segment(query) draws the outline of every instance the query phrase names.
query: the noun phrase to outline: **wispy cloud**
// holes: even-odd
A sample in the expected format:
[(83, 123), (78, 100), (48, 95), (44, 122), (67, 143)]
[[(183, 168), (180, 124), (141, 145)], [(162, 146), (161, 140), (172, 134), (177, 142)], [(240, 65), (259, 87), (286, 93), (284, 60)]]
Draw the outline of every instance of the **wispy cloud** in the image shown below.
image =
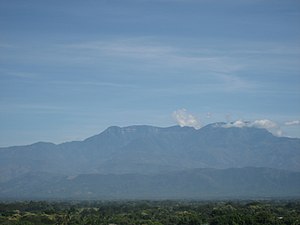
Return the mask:
[(146, 63), (153, 63), (166, 66), (179, 67), (193, 67), (198, 70), (203, 71), (207, 70), (211, 71), (226, 72), (226, 73), (236, 71), (244, 67), (241, 65), (234, 62), (228, 57), (211, 54), (204, 53), (201, 48), (196, 51), (194, 48), (162, 43), (148, 38), (140, 38), (134, 39), (118, 39), (89, 42), (66, 44), (60, 47), (68, 51), (75, 51), (79, 52), (83, 55), (93, 58), (103, 56), (112, 57), (129, 58), (134, 59), (139, 61), (146, 60)]
[(113, 40), (106, 40), (87, 42), (68, 44), (61, 46), (66, 49), (82, 51), (88, 54), (96, 56), (95, 54), (102, 54), (106, 55), (123, 57), (146, 58), (156, 58), (161, 57), (172, 54), (177, 50), (173, 47), (155, 43), (146, 39), (147, 40), (139, 39), (115, 39)]
[(207, 112), (206, 114), (206, 118), (210, 119), (211, 117), (212, 119), (213, 114), (211, 112)]
[(174, 111), (172, 115), (175, 121), (182, 127), (186, 126), (191, 127), (193, 127), (197, 129), (201, 128), (201, 124), (199, 120), (195, 116), (190, 113), (185, 109), (183, 109), (185, 108)]
[(118, 62), (118, 67), (122, 67), (122, 62), (130, 60), (129, 64), (133, 70), (139, 69), (141, 71), (145, 70), (145, 74), (149, 73), (149, 67), (154, 74), (159, 74), (164, 73), (164, 77), (174, 73), (176, 74), (181, 71), (184, 71), (190, 79), (197, 79), (201, 87), (197, 86), (197, 82), (193, 82), (193, 86), (198, 90), (208, 90), (243, 91), (252, 90), (257, 87), (257, 83), (236, 75), (238, 71), (243, 70), (245, 66), (244, 64), (227, 55), (214, 53), (214, 49), (209, 50), (197, 49), (185, 46), (167, 44), (146, 38), (121, 40), (122, 39), (87, 42), (68, 44), (61, 46), (67, 53), (75, 52), (71, 55), (80, 55), (84, 57), (90, 58), (89, 63), (96, 62), (101, 63), (108, 60), (111, 63)]
[[(22, 46), (15, 55), (17, 61), (28, 64), (32, 63), (44, 66), (55, 66), (59, 65), (68, 68), (69, 73), (78, 72), (73, 68), (78, 68), (82, 71), (87, 68), (95, 73), (139, 73), (139, 76), (145, 78), (151, 73), (151, 77), (160, 79), (163, 77), (172, 77), (176, 74), (181, 74), (181, 81), (187, 78), (193, 82), (186, 82), (189, 88), (185, 88), (186, 93), (190, 91), (195, 92), (223, 91), (232, 92), (265, 92), (274, 90), (267, 81), (261, 81), (262, 79), (256, 75), (253, 77), (242, 74), (253, 70), (253, 68), (261, 67), (265, 64), (271, 64), (273, 59), (268, 63), (268, 58), (262, 61), (261, 57), (267, 54), (290, 53), (291, 49), (287, 46), (279, 47), (275, 44), (263, 48), (262, 44), (249, 44), (245, 46), (239, 44), (223, 47), (203, 44), (196, 47), (192, 45), (180, 43), (167, 43), (164, 41), (149, 37), (142, 37), (138, 38), (116, 38), (77, 42), (62, 44), (54, 44), (46, 46), (39, 46), (40, 51), (36, 51), (37, 46)], [(107, 83), (103, 82), (98, 83), (99, 86), (119, 86), (109, 81)], [(28, 76), (28, 74), (24, 73), (16, 72), (15, 76)], [(3, 52), (2, 57), (8, 60), (14, 55), (6, 56)], [(294, 89), (276, 90), (277, 91), (286, 92)], [(293, 54), (297, 54), (298, 50), (294, 50)], [(168, 92), (168, 87), (163, 91)], [(252, 49), (253, 45), (257, 48)], [(88, 85), (89, 81), (84, 84)], [(185, 83), (181, 82), (184, 87)]]
[(291, 121), (288, 121), (284, 123), (284, 125), (289, 126), (296, 126), (300, 125), (300, 120), (295, 120)]

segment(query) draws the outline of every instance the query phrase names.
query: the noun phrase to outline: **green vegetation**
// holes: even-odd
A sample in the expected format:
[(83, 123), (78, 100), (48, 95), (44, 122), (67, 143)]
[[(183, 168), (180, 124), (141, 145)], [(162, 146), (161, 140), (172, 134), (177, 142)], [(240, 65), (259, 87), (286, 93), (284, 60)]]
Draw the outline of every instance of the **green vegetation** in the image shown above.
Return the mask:
[(290, 225), (300, 225), (300, 201), (264, 201), (222, 202), (198, 202), (176, 201), (126, 201), (119, 202), (115, 201), (107, 202), (31, 202), (4, 202), (0, 203), (0, 224), (7, 225), (57, 224), (62, 225), (100, 224), (107, 225), (141, 225), (145, 224), (150, 225), (195, 225), (199, 224), (216, 225), (218, 224), (227, 225), (243, 224), (248, 225), (262, 224), (267, 225), (279, 225), (283, 224)]

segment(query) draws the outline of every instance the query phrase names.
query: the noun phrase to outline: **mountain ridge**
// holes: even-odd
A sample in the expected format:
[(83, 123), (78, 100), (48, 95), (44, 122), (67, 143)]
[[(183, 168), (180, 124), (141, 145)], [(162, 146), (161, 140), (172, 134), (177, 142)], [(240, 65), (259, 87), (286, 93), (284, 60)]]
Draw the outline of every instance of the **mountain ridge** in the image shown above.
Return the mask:
[[(268, 188), (272, 196), (285, 196), (290, 195), (299, 196), (300, 184), (300, 139), (294, 139), (283, 137), (276, 137), (265, 129), (253, 127), (225, 127), (224, 123), (214, 123), (199, 129), (188, 127), (173, 126), (164, 128), (144, 125), (139, 125), (124, 127), (112, 126), (100, 133), (80, 141), (67, 142), (59, 144), (44, 142), (39, 142), (29, 145), (4, 148), (0, 148), (0, 198), (11, 197), (53, 197), (88, 198), (92, 196), (96, 198), (111, 198), (115, 197), (122, 198), (162, 197), (171, 198), (199, 197), (203, 196), (218, 197), (232, 196), (236, 193), (242, 196), (253, 196), (259, 197), (259, 192), (268, 197)], [(151, 191), (148, 186), (154, 189), (158, 186), (162, 187), (161, 192), (157, 189), (158, 195)], [(168, 190), (174, 187), (174, 191), (168, 194)], [(86, 183), (79, 179), (81, 177), (86, 179)], [(280, 189), (272, 188), (272, 183)], [(125, 190), (117, 189), (118, 186), (125, 188)], [(179, 187), (186, 189), (181, 192)], [(36, 194), (30, 195), (33, 190)], [(87, 191), (91, 187), (93, 191)], [(235, 186), (240, 188), (236, 191)], [(98, 193), (97, 188), (102, 191)], [(71, 191), (69, 196), (67, 190)]]
[[(141, 128), (146, 128), (149, 130), (158, 130), (163, 131), (172, 130), (176, 131), (177, 130), (185, 130), (196, 131), (214, 128), (235, 129), (251, 129), (262, 130), (267, 133), (273, 136), (275, 136), (273, 134), (266, 129), (262, 128), (254, 127), (229, 127), (223, 126), (227, 124), (228, 123), (222, 122), (217, 122), (209, 124), (208, 124), (198, 129), (197, 129), (193, 127), (176, 125), (167, 127), (161, 127), (150, 125), (136, 125), (124, 126), (124, 127), (113, 125), (115, 126), (110, 126), (101, 132), (99, 133), (86, 138), (84, 138), (81, 140), (68, 141), (59, 143), (55, 143), (47, 141), (38, 141), (33, 143), (22, 145), (18, 145), (6, 146), (0, 147), (0, 151), (3, 149), (11, 148), (16, 147), (23, 147), (42, 144), (49, 144), (59, 146), (59, 145), (63, 145), (75, 142), (83, 142), (93, 138), (95, 138), (105, 133), (113, 133), (110, 131), (116, 131), (117, 129), (120, 133), (126, 131), (130, 131), (135, 130)], [(300, 139), (300, 138), (283, 136), (277, 136), (275, 137), (281, 138), (296, 139)]]
[(142, 173), (148, 173), (197, 168), (210, 167), (220, 168), (254, 166), (261, 166), (300, 171), (300, 139), (282, 138), (276, 137), (266, 130), (261, 128), (247, 127), (240, 128), (236, 127), (225, 128), (222, 123), (214, 123), (197, 130), (191, 127), (172, 126), (166, 128), (142, 125), (123, 127), (112, 126), (98, 134), (80, 141), (67, 142), (59, 144), (40, 142), (29, 145), (4, 148), (0, 148), (0, 159), (1, 165), (0, 181), (3, 176), (10, 177), (9, 173), (16, 174), (33, 170), (71, 174), (83, 172), (114, 173), (125, 173), (138, 171)]

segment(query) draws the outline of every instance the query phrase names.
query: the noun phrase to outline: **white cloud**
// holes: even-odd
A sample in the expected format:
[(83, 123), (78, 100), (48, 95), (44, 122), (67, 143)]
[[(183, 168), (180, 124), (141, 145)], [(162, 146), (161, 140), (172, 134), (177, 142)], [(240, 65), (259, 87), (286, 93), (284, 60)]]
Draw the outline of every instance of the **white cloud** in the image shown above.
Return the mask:
[(281, 129), (278, 124), (273, 121), (267, 119), (263, 119), (261, 120), (255, 120), (252, 125), (253, 127), (262, 128), (266, 129), (274, 135), (277, 136), (282, 136), (283, 134), (282, 130)]
[(300, 121), (299, 120), (295, 120), (293, 121), (288, 121), (284, 123), (284, 125), (289, 126), (293, 126), (300, 125)]
[(266, 129), (274, 135), (278, 136), (282, 136), (282, 131), (278, 125), (278, 124), (273, 121), (266, 119), (262, 119), (260, 120), (250, 121), (236, 120), (238, 121), (228, 123), (223, 126), (223, 127), (227, 128), (232, 127), (240, 127), (238, 128), (247, 127), (253, 127)]
[(180, 109), (173, 112), (173, 117), (178, 124), (179, 125), (182, 127), (186, 126), (191, 127), (193, 127), (197, 129), (201, 128), (201, 124), (199, 120), (193, 115), (187, 112), (187, 110), (183, 108), (184, 109)]
[(261, 119), (263, 120), (255, 120), (252, 125), (252, 126), (256, 127), (261, 128), (269, 129), (278, 127), (278, 125), (274, 122), (270, 120), (266, 119)]
[(241, 120), (239, 120), (235, 121), (232, 125), (235, 127), (239, 127), (240, 128), (246, 126), (247, 126), (247, 122), (245, 122)]

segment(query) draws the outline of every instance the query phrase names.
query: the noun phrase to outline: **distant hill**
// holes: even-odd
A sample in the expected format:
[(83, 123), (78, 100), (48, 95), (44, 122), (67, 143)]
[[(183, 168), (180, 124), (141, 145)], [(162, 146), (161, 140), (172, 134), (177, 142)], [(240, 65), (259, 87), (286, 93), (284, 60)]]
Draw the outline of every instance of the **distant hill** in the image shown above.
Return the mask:
[[(36, 188), (44, 190), (43, 185), (47, 184), (53, 188), (53, 182), (57, 182), (63, 187), (72, 181), (62, 182), (62, 177), (73, 177), (82, 174), (96, 174), (94, 175), (81, 175), (74, 180), (74, 182), (82, 176), (95, 176), (101, 180), (106, 176), (114, 179), (119, 177), (123, 179), (127, 176), (132, 178), (136, 177), (152, 181), (150, 176), (164, 176), (168, 180), (173, 172), (179, 174), (183, 171), (198, 171), (192, 169), (206, 168), (223, 169), (218, 171), (229, 171), (225, 168), (262, 167), (288, 171), (300, 172), (300, 139), (274, 136), (265, 129), (250, 127), (232, 127), (226, 128), (223, 123), (214, 123), (197, 130), (193, 128), (176, 126), (164, 128), (149, 126), (110, 127), (99, 134), (81, 141), (68, 142), (57, 145), (50, 143), (41, 142), (26, 146), (16, 146), (4, 148), (0, 148), (0, 192), (1, 196), (9, 195), (11, 189), (22, 194), (21, 190), (15, 187), (25, 188), (30, 186), (24, 184), (31, 179), (32, 191)], [(210, 180), (216, 180), (217, 184), (221, 180), (213, 178), (206, 180), (201, 176), (202, 186), (215, 190), (208, 185)], [(188, 172), (184, 172), (182, 176), (187, 176)], [(56, 190), (58, 196), (60, 192)]]
[(92, 200), (99, 199), (197, 199), (201, 200), (214, 199), (228, 199), (233, 198), (238, 199), (261, 198), (300, 198), (300, 172), (292, 172), (267, 168), (260, 168), (246, 167), (248, 168), (214, 169), (198, 169), (176, 172), (172, 172), (152, 175), (132, 174), (124, 174), (120, 175), (112, 174), (103, 175), (99, 174), (82, 174), (75, 176), (60, 176), (43, 173), (30, 173), (0, 185), (0, 199), (80, 199), (90, 199)]

